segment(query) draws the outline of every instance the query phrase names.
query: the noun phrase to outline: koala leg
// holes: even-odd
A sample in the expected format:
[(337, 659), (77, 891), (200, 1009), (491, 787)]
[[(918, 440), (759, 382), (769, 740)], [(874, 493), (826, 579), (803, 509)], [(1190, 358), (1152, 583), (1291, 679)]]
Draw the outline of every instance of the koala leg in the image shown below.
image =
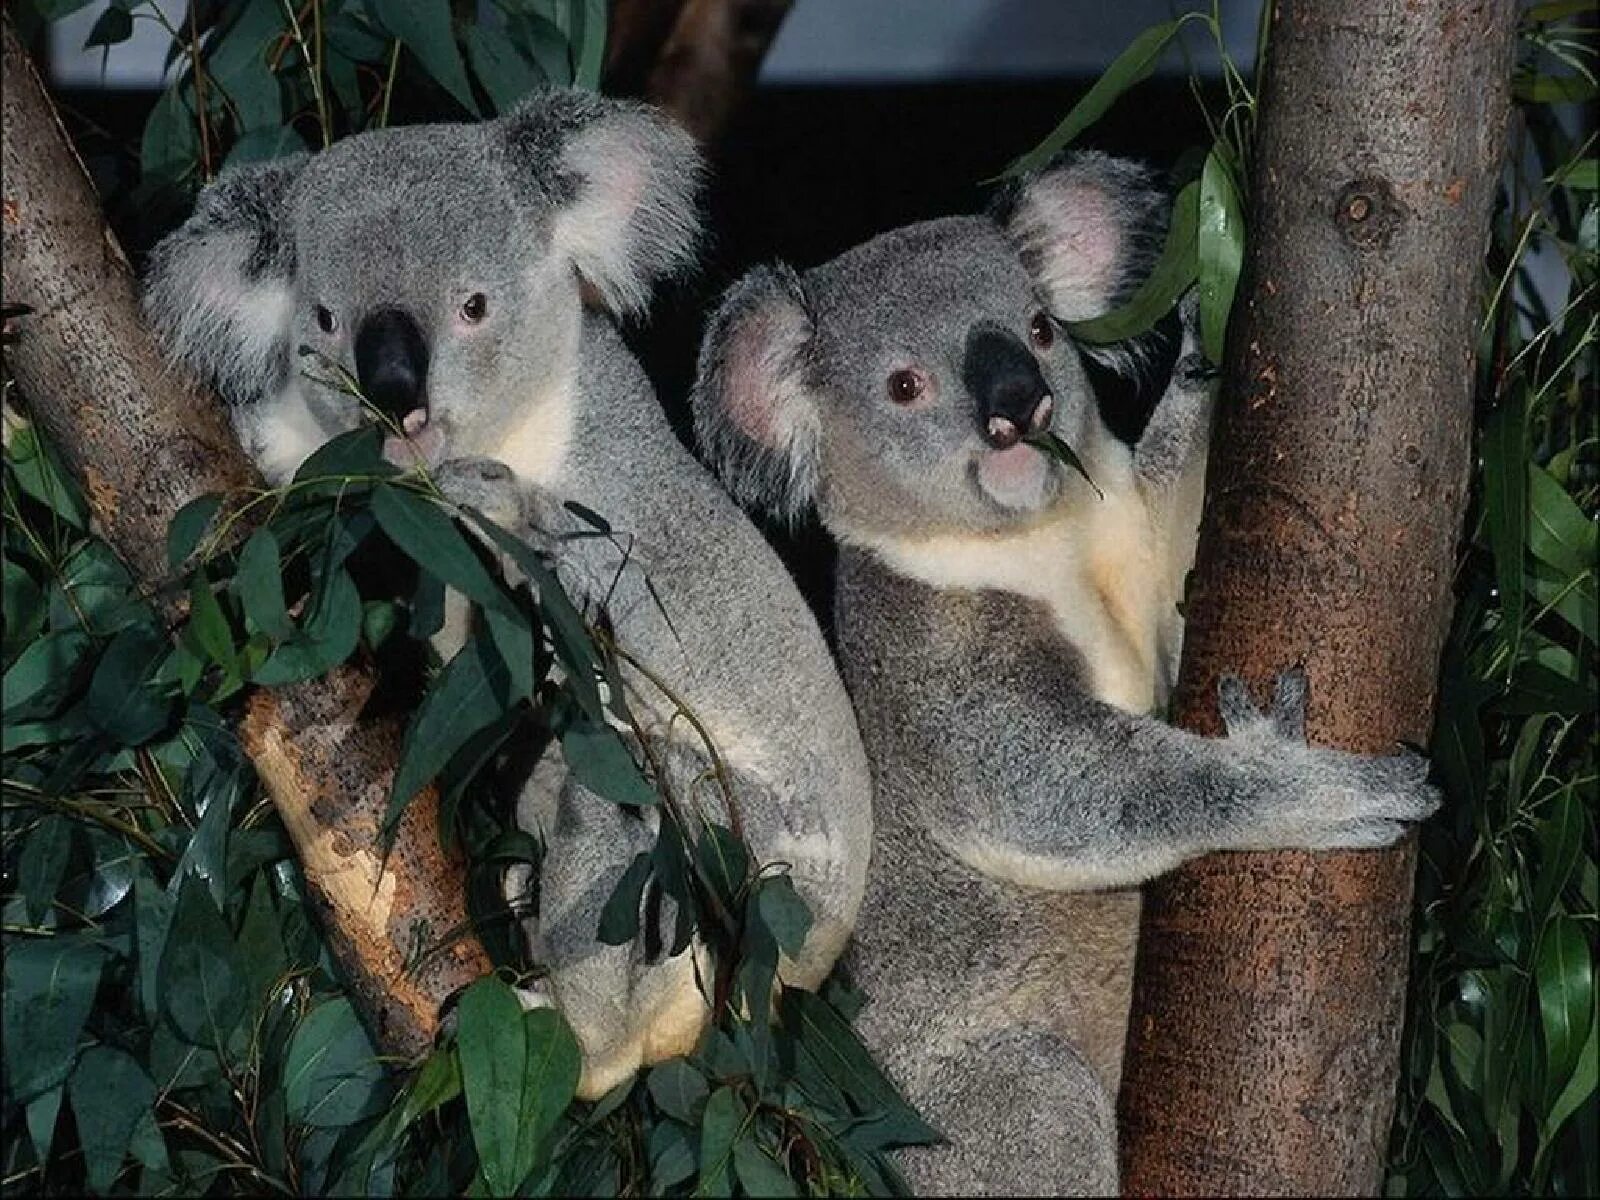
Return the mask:
[(627, 815), (616, 804), (592, 793), (569, 777), (557, 798), (540, 875), (540, 916), (528, 926), (536, 958), (550, 970), (543, 989), (570, 1021), (584, 1054), (578, 1094), (587, 1100), (600, 1097), (646, 1065), (693, 1050), (709, 1016), (709, 1005), (699, 990), (696, 973), (709, 980), (709, 963), (698, 943), (680, 955), (646, 964), (639, 943), (610, 947), (596, 938), (602, 909), (634, 855), (650, 849), (656, 836), (652, 825)]
[(1070, 1043), (1050, 1031), (1004, 1030), (972, 1039), (952, 1052), (927, 1056), (914, 1070), (916, 1082), (905, 1090), (924, 1117), (948, 1139), (948, 1144), (904, 1149), (898, 1158), (914, 1196), (1114, 1196), (1118, 1194), (1117, 1139), (1113, 1099), (1084, 1058)]

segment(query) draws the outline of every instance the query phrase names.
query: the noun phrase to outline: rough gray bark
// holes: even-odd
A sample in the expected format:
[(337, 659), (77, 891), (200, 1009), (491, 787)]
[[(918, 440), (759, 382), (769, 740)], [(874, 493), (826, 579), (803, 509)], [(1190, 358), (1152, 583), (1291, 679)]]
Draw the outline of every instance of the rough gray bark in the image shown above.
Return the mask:
[[(141, 587), (154, 593), (168, 577), (165, 532), (172, 516), (189, 500), (212, 491), (236, 495), (265, 485), (240, 449), (219, 403), (163, 361), (139, 316), (133, 276), (44, 90), (7, 20), (3, 32), (3, 285), (6, 302), (28, 305), (5, 361), (35, 417), (82, 485), (98, 532), (122, 558)], [(359, 716), (374, 683), (369, 672), (345, 665), (321, 680), (252, 695), (241, 737), (295, 845), (309, 889), (356, 1004), (383, 1053), (410, 1058), (429, 1048), (443, 1001), (492, 966), (473, 937), (459, 938), (418, 966), (406, 954), (466, 926), (463, 865), (441, 850), (436, 799), (431, 792), (413, 800), (386, 864), (376, 841), (399, 751), (398, 723)]]
[[(1309, 734), (1318, 743), (1376, 753), (1427, 740), (1468, 478), (1473, 354), (1488, 222), (1504, 146), (1516, 10), (1515, 0), (1343, 0), (1274, 2), (1255, 159), (1249, 251), (1233, 320), (1174, 716), (1185, 727), (1216, 735), (1215, 680), (1224, 669), (1242, 673), (1265, 698), (1277, 670), (1304, 661), (1312, 682)], [(1383, 853), (1218, 855), (1195, 863), (1148, 889), (1121, 1102), (1125, 1188), (1130, 1195), (1376, 1194), (1394, 1102), (1408, 953), (1415, 841)]]

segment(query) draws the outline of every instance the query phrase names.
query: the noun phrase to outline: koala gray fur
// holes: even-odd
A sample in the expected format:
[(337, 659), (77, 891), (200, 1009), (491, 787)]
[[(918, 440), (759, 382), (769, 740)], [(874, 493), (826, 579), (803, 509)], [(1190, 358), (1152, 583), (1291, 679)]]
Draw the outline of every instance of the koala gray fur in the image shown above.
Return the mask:
[[(579, 606), (604, 610), (620, 648), (670, 687), (709, 732), (726, 765), (756, 861), (786, 864), (815, 921), (799, 960), (779, 964), (786, 983), (818, 986), (842, 949), (863, 895), (871, 841), (870, 774), (847, 695), (813, 617), (775, 554), (712, 477), (678, 441), (610, 314), (584, 310), (586, 292), (621, 316), (642, 311), (655, 281), (688, 263), (697, 235), (698, 156), (688, 135), (649, 109), (576, 91), (548, 91), (492, 123), (404, 128), (356, 135), (318, 154), (228, 172), (204, 191), (192, 219), (155, 250), (146, 282), (146, 313), (171, 352), (221, 391), (244, 443), (270, 480), (281, 483), (319, 443), (365, 419), (361, 402), (333, 378), (341, 370), (358, 379), (369, 402), (392, 410), (386, 453), (406, 464), (420, 458), (446, 496), (516, 530), (551, 555), (564, 587)], [(554, 748), (540, 761), (518, 803), (518, 823), (543, 838), (539, 917), (526, 930), (548, 977), (525, 1001), (560, 1005), (585, 1051), (580, 1095), (596, 1098), (642, 1066), (693, 1049), (710, 1013), (695, 976), (706, 972), (702, 946), (650, 965), (641, 943), (613, 948), (595, 940), (600, 912), (622, 872), (655, 839), (657, 813), (638, 819), (581, 787)], [(703, 746), (676, 708), (638, 669), (623, 666), (625, 697), (685, 809), (728, 820)], [(599, 538), (563, 505), (572, 501), (606, 517), (613, 535)], [(458, 626), (439, 635), (446, 651), (463, 638)], [(295, 353), (302, 342), (320, 352), (311, 366)]]
[[(1137, 928), (1135, 885), (1196, 855), (1230, 848), (1383, 846), (1437, 805), (1421, 757), (1364, 758), (1304, 743), (1305, 676), (1286, 671), (1269, 714), (1258, 712), (1237, 680), (1221, 688), (1227, 738), (1197, 737), (1158, 720), (1177, 670), (1183, 626), (1176, 606), (1194, 552), (1211, 409), (1188, 302), (1183, 356), (1142, 437), (1131, 450), (1106, 430), (1076, 347), (1059, 323), (1109, 312), (1150, 268), (1166, 211), (1142, 168), (1083, 153), (1030, 176), (991, 215), (938, 219), (886, 233), (800, 276), (783, 266), (758, 268), (733, 287), (709, 322), (694, 399), (700, 445), (737, 497), (790, 516), (813, 504), (840, 546), (835, 600), (839, 652), (875, 776), (875, 845), (868, 891), (846, 959), (870, 996), (857, 1027), (898, 1084), (949, 1141), (904, 1153), (907, 1176), (917, 1194), (1116, 1194), (1115, 1112)], [(1099, 490), (1019, 439), (1048, 426), (1076, 451)], [(1148, 358), (1137, 345), (1108, 356), (1127, 371)]]

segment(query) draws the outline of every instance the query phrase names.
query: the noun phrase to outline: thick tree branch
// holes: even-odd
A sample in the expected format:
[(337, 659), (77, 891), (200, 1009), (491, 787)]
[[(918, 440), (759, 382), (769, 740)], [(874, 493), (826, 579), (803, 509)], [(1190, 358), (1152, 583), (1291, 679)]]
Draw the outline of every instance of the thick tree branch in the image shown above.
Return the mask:
[[(704, 145), (714, 145), (757, 75), (761, 62), (794, 0), (614, 0), (614, 35), (608, 59), (608, 88), (639, 94), (672, 114)], [(673, 18), (670, 24), (663, 19), (669, 10)]]
[[(6, 21), (3, 34), (3, 283), (6, 301), (31, 306), (6, 361), (30, 408), (85, 489), (97, 530), (126, 562), (140, 586), (155, 593), (167, 574), (165, 531), (172, 515), (191, 499), (211, 491), (237, 494), (264, 484), (235, 441), (219, 404), (163, 360), (139, 317), (132, 271), (104, 220), (90, 183), (26, 54)], [(443, 1000), (491, 967), (480, 946), (469, 937), (426, 959), (419, 970), (407, 964), (446, 934), (466, 928), (464, 867), (440, 851), (437, 805), (430, 793), (414, 801), (385, 866), (376, 839), (399, 750), (398, 724), (359, 717), (373, 683), (368, 672), (344, 666), (323, 680), (252, 695), (241, 737), (298, 851), (306, 880), (360, 1009), (383, 1052), (410, 1058), (429, 1047)]]
[[(1474, 338), (1490, 211), (1502, 158), (1516, 14), (1515, 0), (1283, 1), (1274, 4), (1255, 170), (1250, 248), (1231, 333), (1175, 712), (1181, 725), (1216, 734), (1215, 680), (1224, 669), (1242, 672), (1265, 695), (1276, 670), (1304, 661), (1312, 678), (1310, 736), (1323, 744), (1386, 754), (1398, 740), (1426, 743), (1451, 599), (1451, 577), (1468, 485)], [(1229, 855), (1200, 860), (1148, 889), (1123, 1094), (1125, 1189), (1131, 1194), (1378, 1194), (1394, 1101), (1408, 954), (1414, 841), (1384, 853)]]

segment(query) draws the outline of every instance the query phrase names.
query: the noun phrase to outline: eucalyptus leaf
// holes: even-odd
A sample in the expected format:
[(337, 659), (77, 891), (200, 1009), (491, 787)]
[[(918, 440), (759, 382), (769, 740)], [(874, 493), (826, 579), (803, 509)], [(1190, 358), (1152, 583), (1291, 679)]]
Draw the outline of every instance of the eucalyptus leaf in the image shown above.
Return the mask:
[(1037, 170), (1077, 139), (1080, 134), (1100, 119), (1125, 92), (1150, 74), (1180, 27), (1181, 21), (1168, 21), (1151, 27), (1138, 34), (1127, 48), (1102, 72), (1096, 82), (1043, 141), (1007, 167), (1003, 176), (1013, 177)]
[(156, 1087), (140, 1064), (125, 1051), (104, 1044), (87, 1048), (73, 1071), (68, 1090), (79, 1135), (89, 1189), (102, 1194), (109, 1191), (127, 1154), (134, 1133), (150, 1115)]

